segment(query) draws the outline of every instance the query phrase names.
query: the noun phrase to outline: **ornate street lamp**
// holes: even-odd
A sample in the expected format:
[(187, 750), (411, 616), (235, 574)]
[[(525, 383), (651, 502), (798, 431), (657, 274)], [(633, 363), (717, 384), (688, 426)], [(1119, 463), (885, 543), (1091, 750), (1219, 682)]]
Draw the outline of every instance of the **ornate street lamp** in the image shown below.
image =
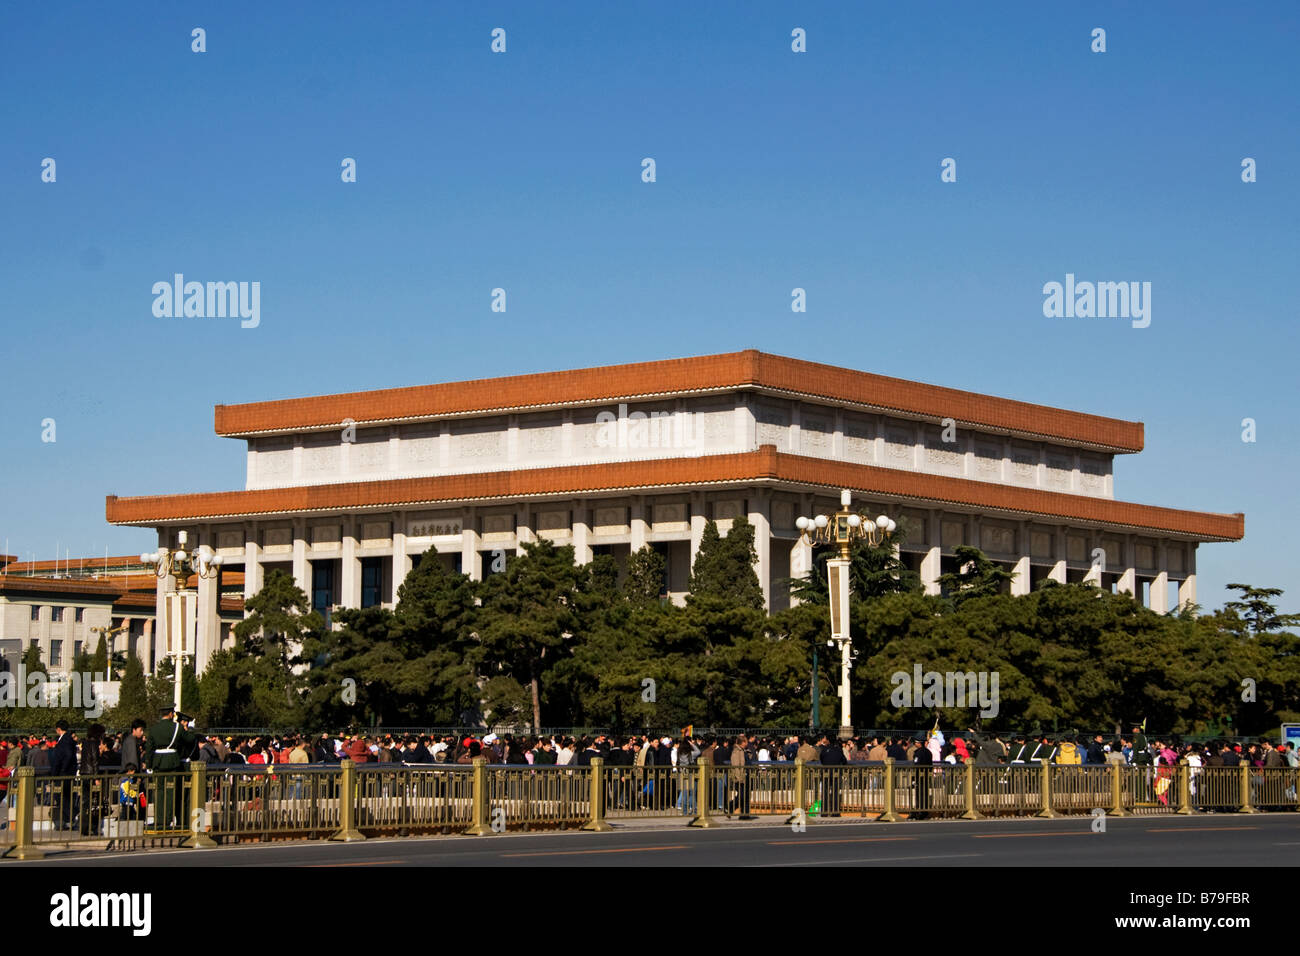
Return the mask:
[(191, 637), (197, 621), (197, 595), (188, 589), (188, 579), (191, 574), (204, 579), (216, 578), (224, 559), (205, 544), (195, 552), (185, 551), (189, 535), (184, 529), (178, 532), (179, 547), (175, 552), (164, 549), (139, 555), (141, 562), (152, 567), (159, 580), (171, 575), (175, 581), (175, 590), (167, 594), (167, 642), (165, 655), (175, 659), (174, 686), (174, 706), (179, 714), (181, 708), (182, 668), (184, 658), (196, 654)]
[(857, 657), (852, 648), (849, 613), (850, 585), (850, 546), (855, 541), (865, 541), (874, 548), (890, 538), (897, 527), (893, 519), (880, 515), (874, 520), (861, 513), (851, 511), (852, 495), (848, 489), (841, 492), (841, 509), (832, 515), (818, 515), (814, 518), (800, 517), (795, 522), (806, 544), (832, 544), (838, 546), (840, 554), (827, 560), (831, 626), (831, 638), (827, 646), (839, 646), (841, 657), (841, 738), (852, 737), (850, 682), (852, 661)]

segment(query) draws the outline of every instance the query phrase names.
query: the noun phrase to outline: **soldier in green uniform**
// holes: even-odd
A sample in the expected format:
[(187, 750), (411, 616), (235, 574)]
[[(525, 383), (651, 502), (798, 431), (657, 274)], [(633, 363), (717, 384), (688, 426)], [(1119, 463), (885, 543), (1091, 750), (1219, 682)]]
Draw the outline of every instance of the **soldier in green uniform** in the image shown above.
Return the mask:
[[(183, 781), (181, 773), (183, 759), (191, 754), (194, 748), (195, 737), (178, 719), (173, 707), (169, 706), (162, 711), (162, 718), (146, 731), (145, 757), (150, 774), (162, 774), (161, 778), (154, 782), (155, 817), (154, 828), (162, 830), (185, 829), (188, 825), (182, 805)], [(176, 816), (179, 809), (181, 816)]]

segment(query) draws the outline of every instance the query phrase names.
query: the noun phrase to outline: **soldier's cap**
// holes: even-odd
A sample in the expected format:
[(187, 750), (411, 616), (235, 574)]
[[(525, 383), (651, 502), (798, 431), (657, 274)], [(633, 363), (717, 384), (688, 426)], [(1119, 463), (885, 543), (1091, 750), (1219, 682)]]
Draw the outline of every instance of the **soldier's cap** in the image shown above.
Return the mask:
[(194, 719), (192, 716), (187, 714), (183, 712), (178, 712), (177, 716), (181, 721), (186, 722), (190, 721)]
[(166, 717), (174, 713), (175, 711), (173, 706), (167, 706), (160, 709), (160, 716)]

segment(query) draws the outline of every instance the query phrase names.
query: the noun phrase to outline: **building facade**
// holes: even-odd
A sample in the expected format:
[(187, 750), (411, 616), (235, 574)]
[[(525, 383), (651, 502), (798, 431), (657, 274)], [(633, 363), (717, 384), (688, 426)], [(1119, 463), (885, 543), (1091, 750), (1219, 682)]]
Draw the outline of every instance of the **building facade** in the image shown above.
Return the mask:
[[(156, 528), (160, 547), (174, 548), (181, 529), (224, 556), (223, 577), (199, 581), (199, 668), (222, 640), (217, 604), (228, 574), (242, 574), (244, 596), (255, 593), (272, 567), (290, 573), (318, 609), (394, 604), (401, 580), (431, 547), (448, 567), (479, 579), (503, 567), (505, 556), (541, 537), (573, 547), (579, 563), (605, 552), (621, 562), (645, 545), (664, 553), (667, 594), (681, 602), (707, 520), (724, 532), (742, 515), (756, 527), (757, 570), (770, 610), (790, 603), (785, 580), (807, 573), (812, 555), (795, 528), (796, 517), (836, 509), (841, 488), (851, 489), (856, 507), (894, 517), (905, 532), (899, 554), (935, 593), (940, 575), (955, 568), (954, 548), (972, 544), (1015, 573), (1012, 593), (1028, 593), (1038, 580), (1085, 581), (1133, 594), (1159, 612), (1196, 600), (1196, 550), (1199, 543), (1241, 540), (1244, 515), (1195, 512), (1121, 501), (1114, 496), (1114, 456), (1142, 451), (1144, 425), (750, 351), (705, 357), (230, 406), (215, 408), (216, 433), (246, 442), (247, 476), (243, 491), (106, 499), (109, 523)], [(173, 584), (157, 582), (159, 607)]]
[[(94, 654), (102, 635), (110, 656), (138, 655), (150, 674), (165, 647), (157, 646), (156, 611), (156, 577), (136, 556), (21, 562), (11, 555), (0, 555), (0, 671), (16, 672), (19, 661), (30, 646), (39, 648), (42, 662), (52, 674), (69, 671), (80, 653)], [(238, 573), (227, 576), (215, 623), (208, 629), (217, 642), (230, 640), (230, 629), (243, 618), (243, 596), (233, 590), (243, 584)]]

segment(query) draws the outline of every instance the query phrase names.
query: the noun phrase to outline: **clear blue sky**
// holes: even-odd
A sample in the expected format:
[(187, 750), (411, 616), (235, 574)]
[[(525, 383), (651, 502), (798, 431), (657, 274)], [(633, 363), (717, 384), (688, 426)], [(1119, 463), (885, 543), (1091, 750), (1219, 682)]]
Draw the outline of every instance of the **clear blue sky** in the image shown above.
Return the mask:
[[(153, 543), (150, 532), (106, 526), (103, 496), (242, 488), (244, 445), (212, 434), (212, 405), (754, 348), (1147, 423), (1147, 451), (1118, 460), (1118, 498), (1247, 516), (1244, 542), (1200, 549), (1200, 601), (1218, 607), (1228, 580), (1288, 588), (1285, 609), (1300, 612), (1295, 477), (1299, 452), (1295, 366), (1300, 125), (1297, 107), (1299, 7), (1287, 3), (711, 3), (7, 4), (0, 13), (0, 72), (5, 104), (0, 156), (0, 268), (6, 411), (0, 425), (5, 494), (0, 539), (19, 555), (134, 553)], [(151, 286), (179, 271), (191, 279), (260, 281), (261, 327), (241, 330), (237, 319), (155, 319)], [(1152, 282), (1152, 321), (1044, 318), (1042, 286), (1070, 271), (1081, 279)], [(808, 313), (790, 312), (791, 288), (807, 289)], [(358, 182), (339, 182), (342, 158), (357, 159)], [(956, 158), (958, 182), (940, 183), (942, 158)], [(507, 289), (508, 312), (489, 311), (492, 288)], [(207, 53), (191, 53), (191, 28), (207, 30)], [(1258, 183), (1241, 182), (1242, 158), (1257, 159)], [(507, 30), (507, 53), (490, 52), (492, 28)], [(790, 51), (792, 28), (806, 29), (808, 53)], [(1092, 28), (1106, 29), (1107, 53), (1090, 52)], [(41, 183), (42, 158), (57, 160), (57, 183)], [(658, 182), (641, 182), (642, 158), (656, 159)], [(56, 419), (57, 442), (41, 443), (42, 419)], [(1258, 441), (1241, 442), (1245, 417), (1257, 420)]]

